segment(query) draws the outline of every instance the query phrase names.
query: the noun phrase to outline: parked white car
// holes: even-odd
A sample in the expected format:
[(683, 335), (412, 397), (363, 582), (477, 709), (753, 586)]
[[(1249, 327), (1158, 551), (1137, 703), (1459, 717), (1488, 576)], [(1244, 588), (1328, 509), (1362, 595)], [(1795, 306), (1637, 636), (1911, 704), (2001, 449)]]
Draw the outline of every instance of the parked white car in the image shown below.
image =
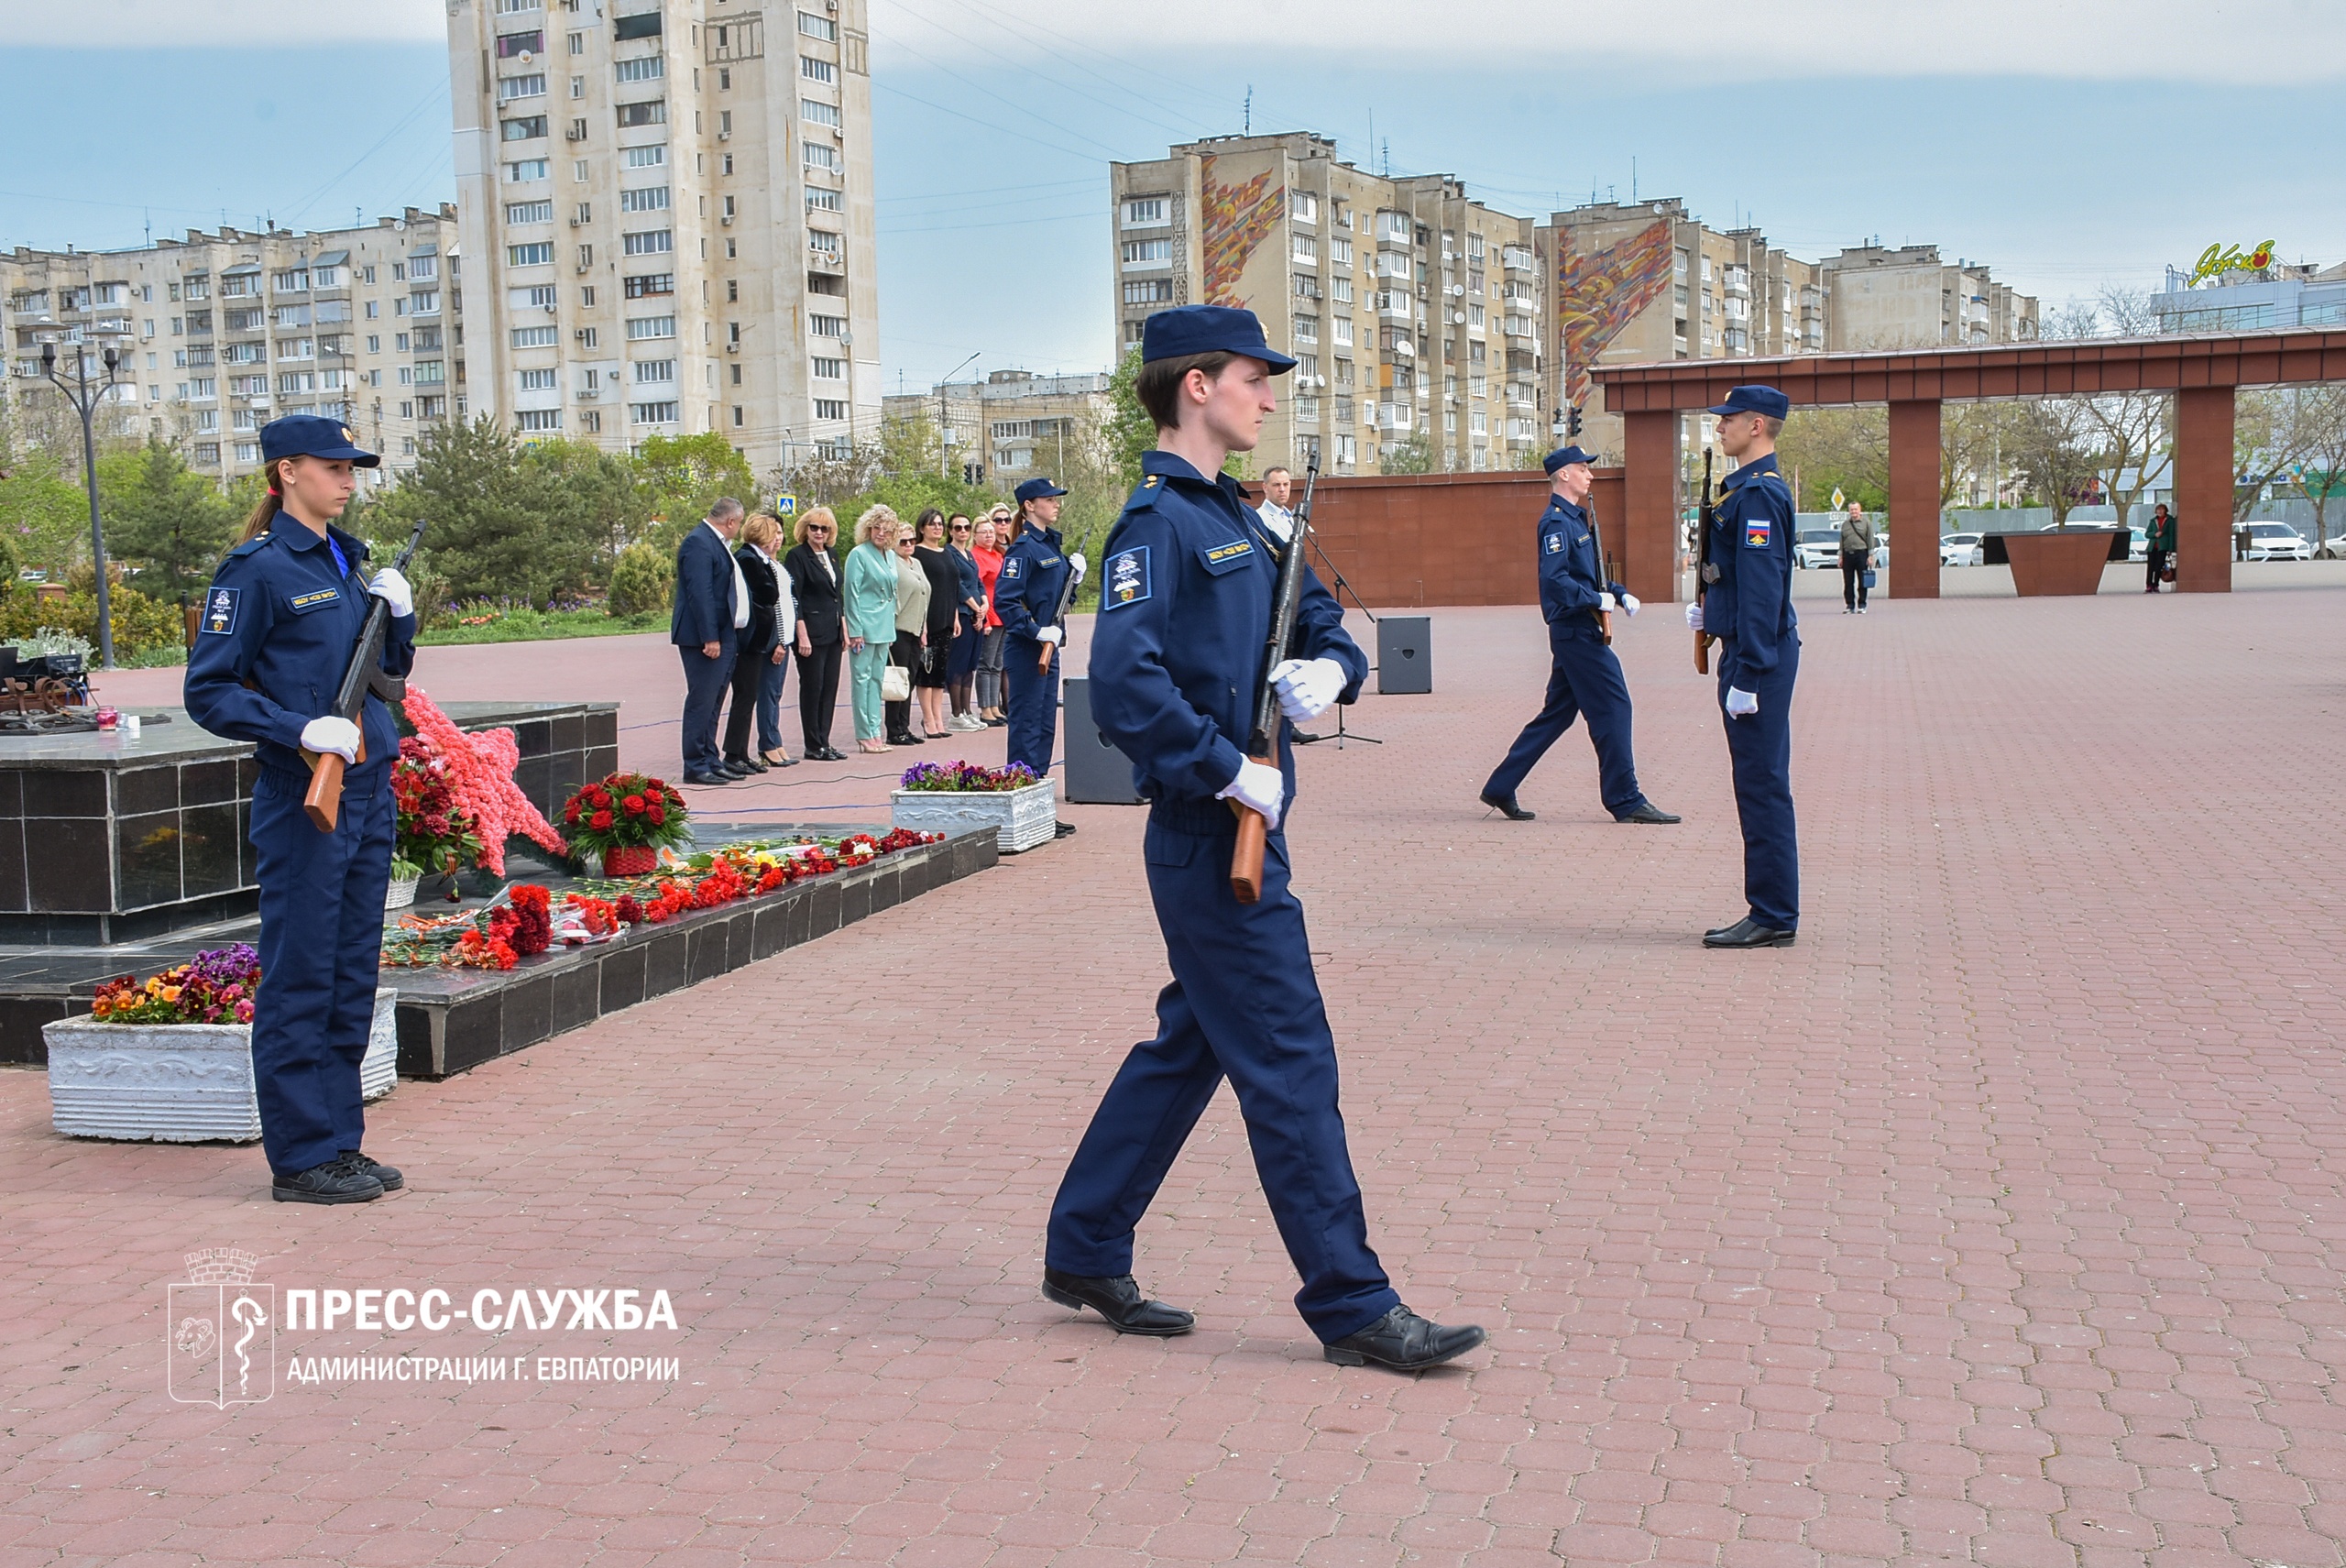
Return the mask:
[(2265, 521), (2242, 524), (2242, 532), (2247, 535), (2244, 558), (2249, 561), (2286, 560), (2310, 561), (2314, 553), (2309, 543), (2286, 524)]
[(1838, 567), (1840, 555), (1840, 530), (1838, 525), (1803, 527), (1798, 533), (1795, 553), (1795, 565), (1812, 569)]
[(1942, 566), (1977, 566), (1983, 564), (1982, 546), (1983, 533), (1965, 532), (1949, 534), (1942, 539), (1940, 554)]
[(2131, 531), (2129, 561), (2133, 562), (2147, 562), (2147, 532), (2142, 528), (2134, 527)]

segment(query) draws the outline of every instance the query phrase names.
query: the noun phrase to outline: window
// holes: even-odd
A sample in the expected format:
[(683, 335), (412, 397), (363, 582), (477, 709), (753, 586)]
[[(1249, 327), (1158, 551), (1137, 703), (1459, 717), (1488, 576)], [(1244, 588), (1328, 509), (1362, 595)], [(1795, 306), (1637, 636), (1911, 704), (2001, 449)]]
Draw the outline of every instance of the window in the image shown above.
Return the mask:
[(1124, 203), (1123, 223), (1127, 227), (1156, 225), (1168, 222), (1168, 199), (1161, 195), (1130, 199)]
[(664, 185), (635, 190), (622, 190), (620, 193), (620, 211), (629, 213), (667, 210), (671, 203), (671, 188)]
[(586, 327), (579, 330), (579, 340), (584, 348), (591, 350), (597, 347), (598, 329), (592, 327)]
[(556, 302), (556, 288), (550, 285), (532, 285), (512, 289), (509, 294), (509, 304), (515, 309), (554, 309)]
[[(310, 275), (307, 269), (299, 269), (277, 272), (272, 279), (272, 291), (279, 293), (308, 291), (310, 285)], [(108, 286), (119, 290), (119, 285), (100, 285), (102, 302), (108, 302), (103, 297)]]
[(1331, 280), (1331, 298), (1337, 302), (1347, 304), (1353, 302), (1354, 297), (1351, 279), (1339, 276)]
[(631, 341), (674, 338), (675, 334), (675, 318), (672, 315), (629, 319), (626, 323), (626, 336)]
[(798, 30), (804, 36), (832, 43), (838, 42), (838, 30), (836, 22), (826, 16), (802, 12), (798, 12)]
[(278, 376), (277, 389), (280, 395), (288, 395), (315, 390), (315, 377), (313, 372), (290, 372)]
[(658, 80), (664, 76), (664, 56), (653, 55), (647, 57), (615, 61), (616, 82), (625, 83)]
[(613, 23), (615, 42), (659, 37), (663, 30), (663, 18), (658, 9), (640, 14), (616, 16)]
[(1168, 278), (1158, 279), (1127, 280), (1123, 284), (1123, 302), (1126, 305), (1170, 304), (1173, 298), (1172, 280)]
[(546, 91), (546, 76), (543, 73), (529, 74), (500, 78), (498, 84), (499, 103), (504, 104), (526, 98), (545, 96)]
[(801, 56), (801, 74), (803, 79), (826, 85), (836, 84), (837, 75), (836, 67), (832, 62), (812, 57)]
[(217, 410), (199, 411), (196, 416), (195, 428), (198, 433), (216, 434), (219, 430), (219, 413)]
[(1126, 241), (1122, 244), (1122, 259), (1126, 266), (1168, 264), (1171, 258), (1171, 242), (1169, 238)]
[(515, 348), (553, 347), (558, 345), (558, 328), (551, 325), (513, 328), (510, 334), (511, 346)]
[(809, 188), (806, 192), (806, 209), (810, 212), (821, 211), (838, 213), (843, 212), (843, 197), (841, 192), (835, 190), (817, 188)]
[(1306, 223), (1316, 223), (1318, 200), (1314, 193), (1306, 192), (1292, 192), (1290, 195), (1290, 211), (1295, 221)]
[(801, 100), (801, 119), (806, 122), (828, 127), (836, 130), (841, 126), (840, 111), (837, 105), (812, 100)]
[(518, 431), (524, 433), (558, 432), (562, 427), (562, 411), (558, 409), (517, 411), (515, 417)]
[(638, 384), (674, 382), (676, 378), (676, 360), (670, 358), (634, 362), (632, 368), (634, 381)]
[(626, 148), (624, 158), (625, 166), (629, 168), (650, 168), (665, 166), (667, 150), (663, 145)]
[(540, 159), (507, 162), (506, 167), (506, 179), (510, 182), (524, 182), (549, 179), (549, 159)]
[(1349, 269), (1354, 259), (1354, 247), (1351, 240), (1336, 236), (1331, 236), (1329, 241), (1329, 258), (1332, 267)]
[(507, 119), (500, 122), (501, 139), (508, 142), (518, 140), (542, 138), (548, 135), (548, 118), (542, 115), (524, 118)]
[(312, 324), (311, 309), (308, 305), (290, 305), (278, 307), (275, 313), (273, 325), (282, 328), (302, 327)]
[(223, 299), (254, 297), (259, 293), (259, 280), (257, 272), (251, 274), (225, 276), (221, 280), (220, 294)]
[(619, 104), (617, 110), (617, 123), (621, 128), (666, 124), (665, 99), (639, 103)]
[(584, 32), (574, 31), (567, 34), (568, 52), (573, 56), (580, 56), (586, 54), (586, 36)]
[(1316, 262), (1318, 256), (1317, 236), (1299, 233), (1292, 236), (1292, 258), (1295, 261), (1309, 263)]
[(1408, 243), (1412, 236), (1412, 225), (1409, 214), (1389, 210), (1382, 210), (1376, 216), (1376, 236), (1381, 241)]
[(185, 395), (192, 400), (208, 400), (216, 397), (216, 378), (197, 378), (185, 384), (188, 389)]
[(518, 372), (519, 388), (521, 391), (557, 390), (557, 371), (552, 368), (538, 369), (523, 369)]
[(330, 266), (320, 266), (312, 269), (312, 280), (314, 287), (323, 290), (345, 287), (340, 268)]
[(1316, 343), (1319, 339), (1320, 320), (1317, 316), (1299, 314), (1294, 319), (1294, 334), (1297, 341)]
[(551, 241), (508, 246), (509, 266), (521, 267), (553, 264), (554, 247)]
[(802, 141), (802, 166), (810, 169), (820, 169), (836, 174), (841, 171), (842, 164), (838, 149), (827, 144)]
[(622, 235), (623, 254), (630, 256), (653, 255), (669, 253), (674, 249), (672, 230), (660, 230), (626, 233)]
[(499, 35), (496, 41), (496, 58), (500, 60), (514, 59), (544, 52), (543, 33), (543, 28)]
[(1316, 276), (1309, 274), (1299, 274), (1294, 276), (1294, 291), (1297, 298), (1317, 300), (1321, 297), (1320, 282)]
[(1339, 316), (1333, 319), (1332, 330), (1332, 341), (1336, 345), (1350, 345), (1354, 342), (1353, 319), (1347, 316)]
[(623, 279), (623, 296), (629, 299), (672, 295), (675, 292), (673, 272), (652, 275), (628, 276)]
[(630, 404), (630, 422), (637, 424), (674, 423), (677, 422), (679, 405), (675, 400), (664, 401), (639, 402)]
[(847, 318), (833, 315), (810, 313), (808, 319), (810, 331), (814, 336), (835, 338), (843, 336), (847, 331)]
[(819, 356), (814, 356), (811, 361), (813, 378), (817, 379), (842, 380), (846, 379), (846, 367), (844, 358)]
[(553, 220), (553, 207), (550, 200), (506, 203), (505, 217), (508, 225), (552, 224)]
[(496, 15), (501, 16), (543, 10), (543, 0), (496, 0), (494, 10)]
[(848, 415), (846, 400), (815, 399), (814, 403), (815, 416), (817, 420), (829, 421), (844, 421)]
[(259, 444), (256, 442), (241, 442), (235, 444), (235, 457), (237, 462), (248, 464), (259, 462)]
[(276, 358), (280, 361), (310, 359), (314, 357), (314, 344), (311, 338), (279, 339), (276, 344)]
[(414, 367), (414, 383), (420, 385), (433, 385), (444, 383), (445, 379), (444, 362), (434, 360), (418, 362)]

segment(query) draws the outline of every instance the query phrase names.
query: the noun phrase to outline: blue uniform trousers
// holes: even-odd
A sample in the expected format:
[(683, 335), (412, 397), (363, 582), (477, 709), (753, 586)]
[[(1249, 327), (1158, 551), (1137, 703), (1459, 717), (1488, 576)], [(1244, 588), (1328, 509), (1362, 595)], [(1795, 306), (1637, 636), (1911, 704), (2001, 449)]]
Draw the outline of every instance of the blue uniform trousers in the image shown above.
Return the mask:
[(1728, 686), (1727, 660), (1720, 661), (1719, 693), (1745, 851), (1746, 893), (1751, 917), (1766, 927), (1794, 931), (1799, 924), (1799, 887), (1794, 810), (1790, 784), (1791, 735), (1789, 719), (1800, 654), (1798, 636), (1788, 632), (1781, 641), (1777, 667), (1750, 686), (1760, 704), (1758, 713), (1739, 718), (1725, 715), (1724, 705)]
[(257, 947), (261, 972), (251, 1032), (253, 1067), (265, 1152), (274, 1172), (291, 1176), (360, 1148), (364, 1124), (359, 1075), (371, 1028), (396, 815), (387, 765), (348, 773), (335, 830), (321, 833), (301, 809), (308, 777), (263, 768), (253, 788), (249, 836), (257, 852), (260, 925)]
[(1066, 652), (1063, 646), (1055, 653), (1048, 673), (1036, 668), (1044, 643), (1013, 634), (1006, 638), (1003, 660), (1007, 685), (1007, 762), (1025, 762), (1039, 779), (1047, 777), (1051, 764), (1058, 709), (1060, 665)]
[(714, 773), (722, 762), (718, 742), (718, 719), (734, 672), (737, 647), (730, 629), (716, 659), (706, 658), (698, 646), (678, 646), (687, 688), (683, 713), (681, 754), (684, 771), (690, 773)]
[(1234, 1088), (1267, 1202), (1303, 1284), (1295, 1304), (1322, 1342), (1332, 1342), (1376, 1322), (1399, 1301), (1366, 1238), (1361, 1193), (1352, 1168), (1338, 1102), (1338, 1066), (1332, 1035), (1311, 967), (1302, 909), (1290, 891), (1285, 838), (1270, 836), (1259, 903), (1240, 905), (1228, 885), (1235, 822), (1209, 830), (1178, 831), (1153, 817), (1145, 834), (1146, 871), (1174, 978), (1158, 997), (1158, 1036), (1134, 1047), (1111, 1084), (1063, 1179), (1053, 1208), (1045, 1258), (1049, 1266), (1081, 1276), (1113, 1277), (1132, 1272), (1135, 1228), (1224, 1075)]
[(1580, 624), (1551, 623), (1549, 630), (1553, 664), (1543, 709), (1526, 726), (1485, 787), (1485, 793), (1512, 795), (1551, 744), (1572, 726), (1576, 716), (1584, 718), (1599, 764), (1601, 797), (1606, 808), (1616, 815), (1635, 808), (1643, 800), (1633, 762), (1631, 705), (1618, 659), (1584, 616)]

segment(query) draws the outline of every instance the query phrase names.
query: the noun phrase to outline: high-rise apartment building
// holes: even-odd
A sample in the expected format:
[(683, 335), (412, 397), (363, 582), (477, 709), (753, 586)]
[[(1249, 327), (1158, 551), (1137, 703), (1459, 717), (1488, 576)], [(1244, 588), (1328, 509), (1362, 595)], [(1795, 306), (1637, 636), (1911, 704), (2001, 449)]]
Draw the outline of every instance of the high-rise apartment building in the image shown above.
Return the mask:
[(1844, 250), (1819, 264), (1829, 292), (1829, 349), (1838, 352), (1939, 345), (1967, 346), (2033, 339), (2037, 335), (2038, 302), (1992, 280), (1988, 266), (1968, 262), (1944, 263), (1934, 244), (1892, 247), (1872, 245)]
[(1113, 264), (1121, 348), (1136, 345), (1146, 315), (1175, 304), (1243, 305), (1261, 316), (1268, 340), (1301, 360), (1265, 429), (1255, 464), (1298, 466), (1314, 438), (1328, 473), (1376, 472), (1383, 450), (1422, 437), (1436, 470), (1512, 466), (1547, 438), (1541, 409), (1541, 304), (1531, 225), (1468, 199), (1462, 182), (1446, 176), (1381, 177), (1338, 159), (1332, 140), (1306, 133), (1217, 137), (1173, 148), (1165, 159), (1112, 164)]
[(524, 435), (557, 433), (618, 450), (656, 435), (718, 432), (760, 471), (875, 435), (881, 407), (866, 0), (797, 0), (778, 9), (728, 0), (448, 0), (459, 219), (476, 301), (470, 406), (508, 417)]
[(1080, 443), (1097, 443), (1110, 412), (1111, 373), (1039, 374), (1023, 370), (997, 370), (976, 381), (941, 383), (926, 392), (893, 394), (883, 400), (883, 416), (890, 419), (926, 419), (939, 433), (943, 461), (1005, 492), (1022, 479), (1039, 474), (1065, 480), (1070, 452), (1081, 458)]
[(105, 434), (177, 441), (196, 470), (224, 483), (259, 467), (258, 428), (282, 414), (313, 413), (345, 422), (385, 466), (364, 479), (375, 484), (412, 465), (422, 429), (463, 410), (466, 372), (454, 207), (411, 209), (366, 227), (310, 232), (194, 231), (140, 249), (94, 252), (18, 249), (0, 257), (0, 303), (19, 405), (58, 395), (40, 379), (41, 344), (51, 341), (68, 378), (77, 346), (99, 380), (104, 346), (120, 356), (120, 387), (102, 408)]

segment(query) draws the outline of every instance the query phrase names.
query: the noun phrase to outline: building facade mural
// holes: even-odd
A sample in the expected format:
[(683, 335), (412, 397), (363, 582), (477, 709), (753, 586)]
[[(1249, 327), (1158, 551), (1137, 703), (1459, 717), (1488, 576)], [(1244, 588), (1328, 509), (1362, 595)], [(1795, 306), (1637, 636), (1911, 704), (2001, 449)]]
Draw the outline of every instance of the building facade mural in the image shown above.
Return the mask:
[(1591, 387), (1589, 368), (1612, 338), (1670, 286), (1673, 276), (1672, 225), (1660, 220), (1615, 246), (1584, 254), (1572, 247), (1568, 234), (1560, 240), (1557, 269), (1558, 340), (1567, 400), (1577, 405), (1586, 400)]
[(1214, 179), (1215, 157), (1201, 159), (1201, 207), (1200, 230), (1206, 303), (1237, 307), (1244, 302), (1238, 284), (1245, 265), (1261, 242), (1281, 223), (1285, 213), (1285, 187), (1271, 185), (1272, 173), (1267, 170), (1238, 185), (1224, 185)]

